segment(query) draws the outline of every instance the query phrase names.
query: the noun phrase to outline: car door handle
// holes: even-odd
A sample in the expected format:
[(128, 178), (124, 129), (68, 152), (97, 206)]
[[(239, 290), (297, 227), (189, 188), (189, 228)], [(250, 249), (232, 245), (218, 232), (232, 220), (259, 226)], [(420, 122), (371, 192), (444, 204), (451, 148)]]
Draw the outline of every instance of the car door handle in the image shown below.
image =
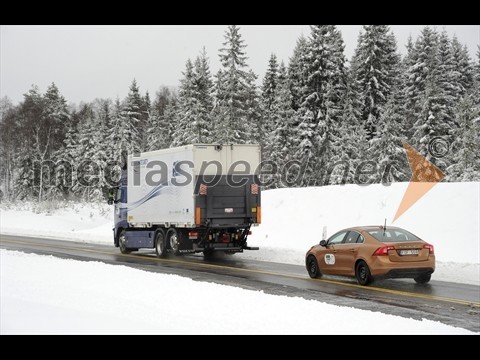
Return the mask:
[(358, 250), (354, 249), (350, 249), (350, 252), (356, 252)]

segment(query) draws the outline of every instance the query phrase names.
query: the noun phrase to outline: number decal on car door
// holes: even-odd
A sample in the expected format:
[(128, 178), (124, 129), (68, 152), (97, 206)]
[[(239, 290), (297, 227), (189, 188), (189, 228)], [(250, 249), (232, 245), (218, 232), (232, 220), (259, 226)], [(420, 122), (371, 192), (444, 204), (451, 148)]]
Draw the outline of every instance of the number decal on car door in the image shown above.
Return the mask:
[(325, 259), (325, 263), (328, 265), (334, 265), (335, 263), (335, 256), (332, 254), (326, 254), (324, 258)]

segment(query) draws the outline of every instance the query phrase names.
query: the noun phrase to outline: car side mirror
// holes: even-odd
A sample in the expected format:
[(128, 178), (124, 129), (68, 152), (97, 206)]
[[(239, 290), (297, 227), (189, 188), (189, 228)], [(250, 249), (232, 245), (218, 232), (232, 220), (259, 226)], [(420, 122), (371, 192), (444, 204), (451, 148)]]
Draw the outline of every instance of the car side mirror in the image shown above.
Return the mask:
[(325, 240), (321, 240), (319, 244), (320, 246), (325, 247), (327, 246), (327, 241)]

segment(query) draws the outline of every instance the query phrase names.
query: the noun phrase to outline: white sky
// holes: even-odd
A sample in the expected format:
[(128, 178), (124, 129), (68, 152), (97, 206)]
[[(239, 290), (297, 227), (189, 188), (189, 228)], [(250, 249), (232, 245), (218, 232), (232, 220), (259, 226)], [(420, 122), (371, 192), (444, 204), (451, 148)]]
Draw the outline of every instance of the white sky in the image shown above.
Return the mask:
[[(51, 82), (55, 82), (68, 102), (90, 101), (98, 97), (105, 98), (125, 97), (132, 79), (136, 78), (142, 93), (148, 90), (152, 96), (161, 85), (178, 86), (187, 58), (195, 58), (204, 45), (210, 60), (211, 70), (214, 75), (219, 68), (218, 51), (222, 46), (223, 36), (227, 26), (0, 26), (0, 97), (7, 96), (15, 103), (21, 100), (32, 84), (38, 85), (43, 93)], [(240, 32), (247, 46), (248, 64), (262, 80), (271, 52), (275, 53), (279, 59), (288, 63), (297, 39), (302, 33), (307, 36), (310, 32), (309, 26), (241, 26)], [(467, 26), (444, 26), (450, 35), (456, 34), (460, 41), (469, 47), (471, 58), (475, 56), (480, 40), (480, 25)], [(356, 46), (360, 25), (340, 25), (346, 47), (346, 57), (350, 59)], [(397, 38), (399, 52), (404, 53), (406, 42), (410, 33), (415, 40), (423, 26), (402, 26), (391, 26)], [(438, 30), (444, 25), (437, 25)]]

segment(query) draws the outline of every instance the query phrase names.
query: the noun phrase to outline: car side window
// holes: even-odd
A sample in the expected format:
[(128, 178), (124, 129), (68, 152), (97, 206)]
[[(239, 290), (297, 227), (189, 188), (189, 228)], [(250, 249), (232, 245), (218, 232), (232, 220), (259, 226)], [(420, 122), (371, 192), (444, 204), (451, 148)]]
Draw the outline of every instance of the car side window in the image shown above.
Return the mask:
[(350, 231), (346, 237), (345, 243), (348, 244), (356, 243), (359, 236), (359, 233), (358, 233), (354, 231)]
[(342, 243), (344, 239), (347, 232), (346, 231), (342, 231), (332, 236), (328, 241), (328, 245), (331, 245), (338, 244)]
[(360, 234), (357, 239), (356, 242), (357, 243), (364, 243), (364, 237)]

